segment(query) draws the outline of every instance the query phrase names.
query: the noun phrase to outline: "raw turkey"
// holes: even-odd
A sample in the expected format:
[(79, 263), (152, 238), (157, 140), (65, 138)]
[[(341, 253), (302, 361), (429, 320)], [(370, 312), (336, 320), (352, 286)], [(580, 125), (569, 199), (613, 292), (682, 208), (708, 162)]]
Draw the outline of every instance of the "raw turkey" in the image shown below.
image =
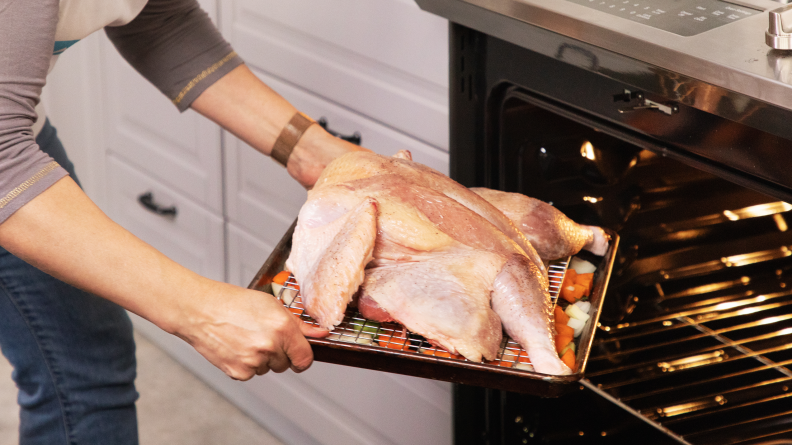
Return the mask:
[(515, 223), (517, 227), (526, 237), (543, 260), (553, 260), (568, 257), (577, 253), (584, 249), (601, 256), (607, 251), (609, 239), (607, 235), (600, 227), (581, 225), (576, 223), (554, 207), (540, 200), (516, 193), (510, 193), (484, 188), (471, 188), (471, 190), (489, 202)]
[(559, 359), (555, 349), (553, 321), (546, 271), (541, 260), (531, 244), (509, 218), (485, 199), (438, 172), (411, 161), (409, 153), (404, 151), (391, 158), (367, 152), (353, 152), (336, 159), (322, 173), (299, 214), (287, 267), (299, 282), (305, 311), (323, 327), (330, 329), (342, 322), (347, 305), (357, 296), (358, 307), (364, 317), (377, 321), (397, 321), (411, 331), (422, 335), (431, 343), (473, 361), (494, 360), (501, 343), (503, 330), (526, 350), (537, 373), (560, 375), (572, 372)]

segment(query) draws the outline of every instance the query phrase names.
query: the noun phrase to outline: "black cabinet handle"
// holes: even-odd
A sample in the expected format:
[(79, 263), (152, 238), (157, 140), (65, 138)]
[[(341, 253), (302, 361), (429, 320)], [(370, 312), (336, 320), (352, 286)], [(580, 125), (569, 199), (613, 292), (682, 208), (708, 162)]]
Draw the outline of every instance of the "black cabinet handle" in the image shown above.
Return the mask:
[(328, 123), (326, 117), (322, 117), (316, 122), (329, 133), (334, 136), (354, 144), (360, 145), (362, 141), (362, 137), (361, 133), (356, 131), (351, 135), (343, 135), (328, 128)]
[(138, 201), (143, 207), (152, 212), (159, 215), (175, 218), (177, 214), (177, 208), (174, 206), (167, 207), (163, 207), (156, 203), (154, 200), (152, 192), (146, 192), (138, 197)]

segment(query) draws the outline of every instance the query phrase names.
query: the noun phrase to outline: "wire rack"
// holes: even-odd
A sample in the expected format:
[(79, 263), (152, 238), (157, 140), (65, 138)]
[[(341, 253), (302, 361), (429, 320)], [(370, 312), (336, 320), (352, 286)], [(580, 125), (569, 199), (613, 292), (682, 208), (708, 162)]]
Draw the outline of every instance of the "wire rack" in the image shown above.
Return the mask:
[[(342, 342), (429, 356), (447, 360), (468, 361), (463, 356), (451, 354), (447, 351), (431, 344), (423, 337), (409, 331), (398, 323), (381, 323), (367, 320), (358, 312), (352, 309), (348, 309), (343, 320), (326, 339)], [(526, 351), (515, 341), (505, 335), (495, 360), (484, 361), (484, 366), (503, 367), (530, 372), (534, 371)], [(319, 325), (305, 312), (299, 292), (299, 285), (293, 276), (289, 277), (275, 296), (282, 301), (285, 307), (304, 322), (317, 326)], [(551, 262), (548, 267), (549, 288), (552, 304), (555, 305), (569, 264), (569, 258)]]

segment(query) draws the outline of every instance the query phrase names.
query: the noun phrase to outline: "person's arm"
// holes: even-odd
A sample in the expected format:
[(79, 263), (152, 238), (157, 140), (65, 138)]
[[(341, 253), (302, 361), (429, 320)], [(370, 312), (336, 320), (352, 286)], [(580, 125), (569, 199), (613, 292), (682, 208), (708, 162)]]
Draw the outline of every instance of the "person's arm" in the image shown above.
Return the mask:
[(232, 377), (243, 380), (268, 371), (303, 370), (312, 362), (312, 351), (304, 336), (325, 336), (327, 332), (301, 323), (273, 298), (263, 293), (205, 279), (170, 260), (107, 218), (87, 197), (65, 171), (38, 149), (31, 128), (36, 119), (35, 107), (44, 84), (53, 49), (59, 4), (57, 0), (43, 0), (33, 9), (26, 1), (5, 2), (0, 10), (0, 90), (0, 246), (55, 277), (119, 304), (189, 342), (211, 362)]
[[(281, 131), (297, 111), (293, 106), (257, 78), (245, 65), (241, 65), (220, 79), (204, 91), (192, 104), (192, 108), (214, 121), (262, 153), (268, 155)], [(326, 165), (336, 158), (348, 152), (366, 149), (333, 136), (317, 125), (311, 125), (299, 140), (288, 161), (287, 170), (292, 177), (305, 186), (313, 185)]]
[[(106, 33), (117, 49), (132, 66), (160, 90), (182, 111), (190, 107), (219, 124), (264, 154), (269, 155), (275, 140), (297, 110), (293, 106), (255, 77), (220, 34), (195, 0), (150, 0), (141, 13), (131, 22), (122, 26), (106, 28)], [(292, 153), (287, 166), (289, 173), (304, 186), (311, 186), (328, 163), (342, 154), (363, 148), (331, 136), (317, 125), (312, 125), (305, 133)]]
[(99, 210), (69, 177), (60, 180), (17, 211), (0, 226), (0, 245), (36, 267), (66, 282), (112, 301), (149, 320), (164, 330), (184, 339), (216, 366), (233, 378), (243, 380), (268, 371), (282, 372), (290, 367), (299, 373), (312, 363), (312, 351), (304, 336), (324, 336), (328, 332), (300, 322), (275, 299), (265, 294), (204, 278), (175, 263), (112, 221)]

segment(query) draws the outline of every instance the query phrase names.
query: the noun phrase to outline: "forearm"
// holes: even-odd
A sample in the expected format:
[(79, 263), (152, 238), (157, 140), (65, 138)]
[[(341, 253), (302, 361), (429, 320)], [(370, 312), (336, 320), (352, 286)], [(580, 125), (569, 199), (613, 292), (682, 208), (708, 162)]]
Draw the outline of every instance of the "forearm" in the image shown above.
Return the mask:
[(185, 302), (195, 305), (208, 281), (172, 261), (116, 224), (95, 206), (72, 180), (67, 177), (60, 180), (16, 212), (0, 226), (0, 245), (31, 264), (56, 277), (75, 286), (108, 299), (148, 319), (172, 334), (177, 330), (177, 317), (189, 317), (192, 312), (183, 306)]
[[(258, 79), (245, 65), (241, 65), (206, 89), (192, 104), (192, 108), (220, 125), (248, 144), (264, 154), (269, 156), (275, 141), (284, 127), (296, 112), (296, 108)], [(335, 158), (350, 151), (365, 150), (360, 147), (330, 135), (317, 125), (312, 125), (303, 135), (293, 152), (288, 162), (287, 169), (291, 176), (305, 186), (312, 186), (324, 167)]]

